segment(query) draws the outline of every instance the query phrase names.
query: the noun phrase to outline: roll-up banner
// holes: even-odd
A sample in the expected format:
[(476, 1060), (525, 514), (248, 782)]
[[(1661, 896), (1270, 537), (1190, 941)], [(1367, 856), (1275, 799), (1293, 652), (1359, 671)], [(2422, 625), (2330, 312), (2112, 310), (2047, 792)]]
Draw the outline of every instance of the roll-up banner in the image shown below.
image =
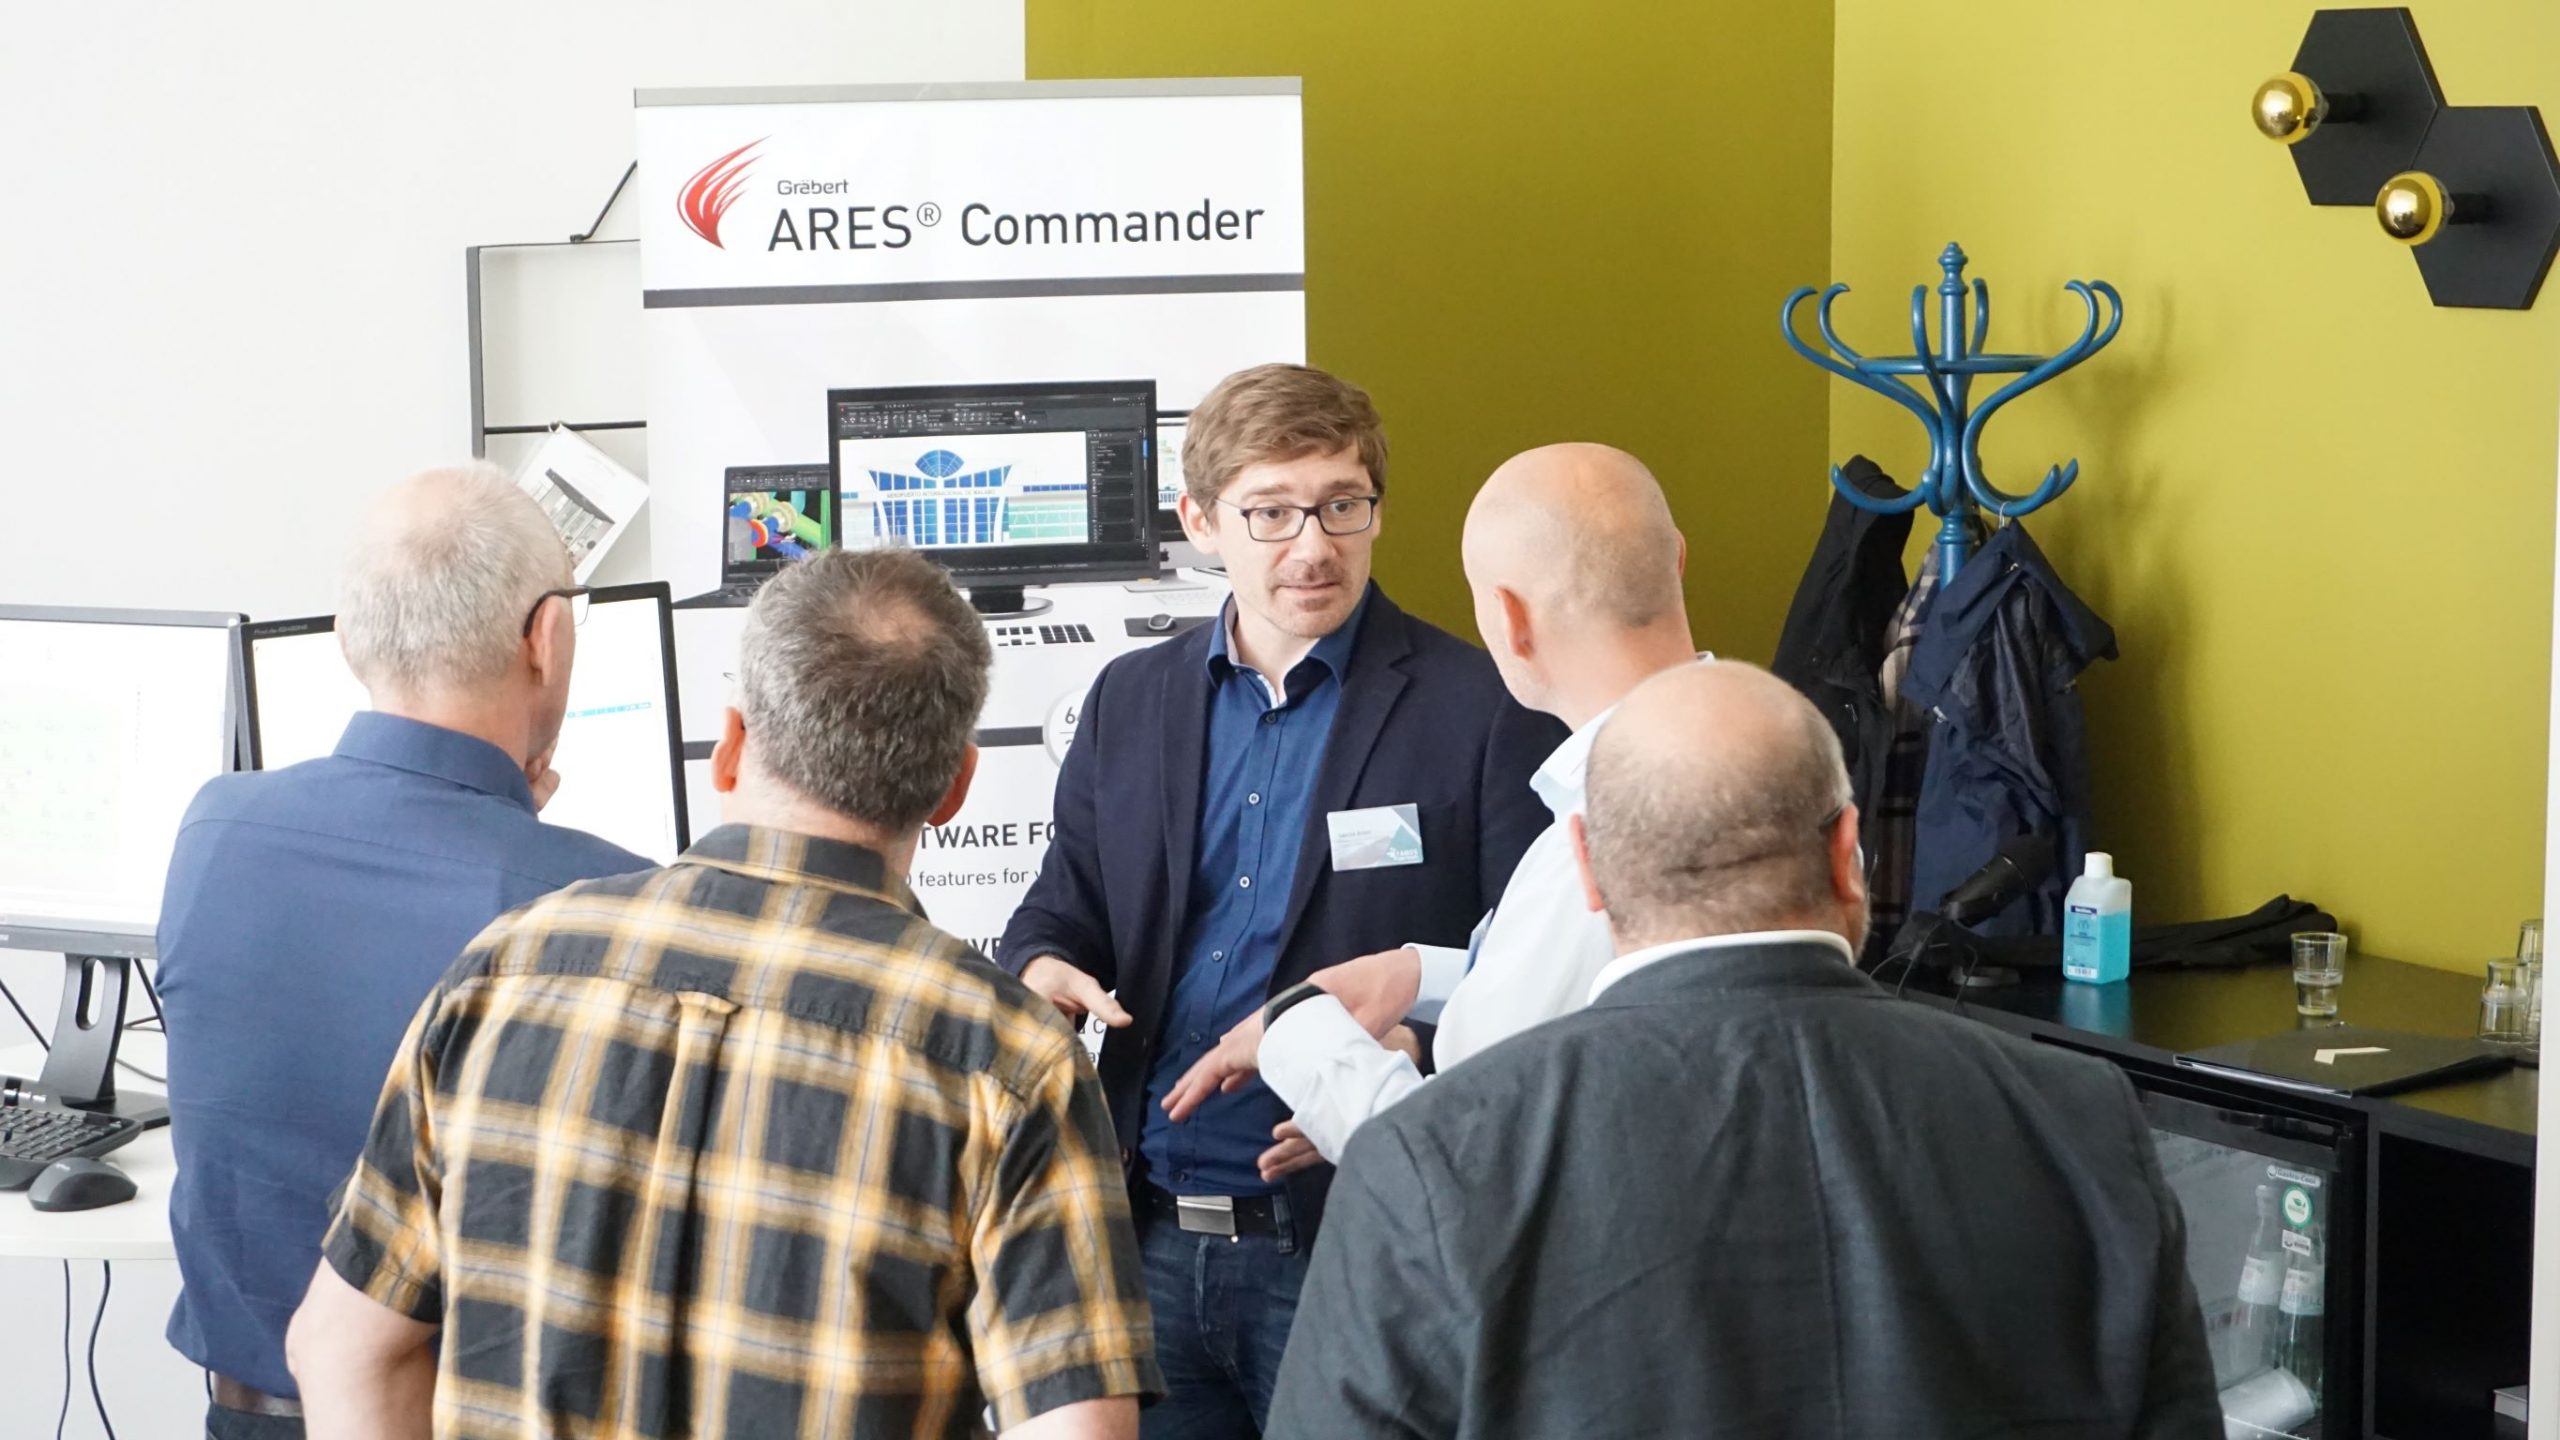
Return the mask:
[[(1159, 502), (1170, 506), (1184, 416), (1218, 378), (1249, 365), (1305, 358), (1300, 87), (1295, 79), (989, 84), (803, 89), (644, 91), (636, 95), (650, 499), (645, 515), (655, 570), (683, 597), (720, 588), (731, 551), (731, 474), (830, 461), (830, 390), (1153, 382)], [(976, 784), (961, 814), (923, 837), (911, 879), (936, 924), (989, 948), (1046, 855), (1056, 770), (1080, 699), (1105, 661), (1171, 634), (1140, 622), (1214, 615), (1225, 590), (1213, 584), (1132, 593), (1113, 583), (1061, 587), (1037, 622), (992, 622), (997, 659)], [(743, 611), (693, 608), (677, 613), (688, 738), (707, 751), (734, 669)], [(915, 455), (881, 454), (880, 469), (934, 477), (1011, 474), (1005, 494), (1026, 490), (1050, 436), (917, 441)], [(848, 502), (839, 543), (866, 543)], [(704, 785), (702, 831), (717, 810)]]
[[(1304, 359), (1303, 195), (1299, 83), (1293, 79), (980, 84), (792, 89), (642, 91), (636, 94), (653, 563), (680, 596), (716, 587), (721, 578), (728, 469), (826, 462), (828, 391), (843, 388), (1153, 379), (1161, 412), (1179, 415), (1223, 375), (1253, 363)], [(1158, 476), (1166, 492), (1180, 482), (1170, 464)]]

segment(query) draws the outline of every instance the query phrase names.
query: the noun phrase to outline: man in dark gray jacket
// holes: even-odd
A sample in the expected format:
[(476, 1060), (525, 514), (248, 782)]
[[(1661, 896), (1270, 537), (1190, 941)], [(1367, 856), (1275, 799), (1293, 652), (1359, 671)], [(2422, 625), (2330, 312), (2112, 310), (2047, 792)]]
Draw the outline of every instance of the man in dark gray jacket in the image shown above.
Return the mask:
[(1578, 843), (1594, 908), (1606, 908), (1619, 957), (1596, 981), (1591, 1007), (1493, 1047), (1360, 1130), (1346, 1153), (1279, 1383), (1270, 1434), (1312, 1440), (1358, 1437), (2210, 1437), (2221, 1433), (2203, 1325), (2185, 1269), (2184, 1232), (2129, 1083), (2112, 1068), (1889, 997), (1850, 966), (1866, 925), (1856, 819), (1836, 738), (1807, 701), (1764, 671), (1728, 662), (1672, 670), (1637, 689), (1597, 739)]

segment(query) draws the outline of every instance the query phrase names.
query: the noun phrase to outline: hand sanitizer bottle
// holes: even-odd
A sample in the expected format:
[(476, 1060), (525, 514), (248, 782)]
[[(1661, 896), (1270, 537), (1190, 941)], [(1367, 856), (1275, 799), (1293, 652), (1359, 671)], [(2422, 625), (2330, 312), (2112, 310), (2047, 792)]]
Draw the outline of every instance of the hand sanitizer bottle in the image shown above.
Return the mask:
[(2116, 877), (2111, 854), (2090, 851), (2086, 857), (2084, 875), (2072, 885), (2065, 899), (2064, 973), (2068, 980), (2105, 984), (2125, 980), (2130, 970), (2131, 881)]

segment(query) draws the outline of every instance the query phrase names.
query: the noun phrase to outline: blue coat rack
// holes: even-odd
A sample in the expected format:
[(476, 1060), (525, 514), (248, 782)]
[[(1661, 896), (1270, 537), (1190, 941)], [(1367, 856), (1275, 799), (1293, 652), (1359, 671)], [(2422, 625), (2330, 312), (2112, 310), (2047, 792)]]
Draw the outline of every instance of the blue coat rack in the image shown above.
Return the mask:
[[(1818, 367), (1900, 403), (1918, 417), (1929, 434), (1931, 457), (1917, 484), (1899, 500), (1881, 500), (1861, 492), (1833, 465), (1831, 483), (1853, 504), (1875, 513), (1905, 513), (1925, 503), (1942, 521), (1937, 540), (1941, 584), (1952, 580), (1987, 531), (1978, 510), (2010, 520), (2035, 512), (2069, 489), (2080, 473), (2076, 458), (2051, 470), (2033, 491), (2020, 497), (1995, 488), (1983, 475), (1979, 451), (1981, 433), (1992, 416), (2013, 399), (2078, 365), (2113, 341), (2123, 317), (2121, 297), (2107, 282), (2067, 282), (2088, 308), (2088, 321), (2079, 338), (2052, 357), (1984, 352), (1990, 320), (1990, 298), (1985, 281), (1971, 282), (1972, 322), (1966, 326), (1965, 253), (1951, 241), (1941, 255), (1939, 341), (1933, 354), (1926, 325), (1928, 285), (1915, 286), (1911, 297), (1912, 356), (1866, 358), (1840, 340), (1833, 329), (1831, 306), (1850, 287), (1836, 283), (1819, 292), (1817, 325), (1829, 355), (1812, 348), (1798, 333), (1795, 315), (1802, 302), (1818, 293), (1810, 285), (1791, 292), (1781, 310), (1782, 331), (1791, 348)], [(1974, 408), (1970, 390), (1977, 375), (2017, 375)], [(1926, 379), (1925, 388), (1909, 382), (1912, 375)]]

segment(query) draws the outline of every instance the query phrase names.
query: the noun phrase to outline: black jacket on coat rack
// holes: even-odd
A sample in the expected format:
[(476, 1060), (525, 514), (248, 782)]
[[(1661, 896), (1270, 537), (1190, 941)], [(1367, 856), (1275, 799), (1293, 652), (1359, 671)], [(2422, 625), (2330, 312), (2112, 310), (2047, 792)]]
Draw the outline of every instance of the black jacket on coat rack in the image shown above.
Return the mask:
[[(1856, 507), (1835, 491), (1815, 550), (1790, 607), (1770, 669), (1812, 700), (1838, 734), (1847, 760), (1868, 854), (1878, 853), (1872, 829), (1882, 814), (1878, 799), (1894, 724), (1879, 679), (1893, 619), (1910, 586), (1901, 560), (1912, 528), (1912, 512), (1884, 516)], [(1847, 461), (1842, 473), (1865, 494), (1889, 501), (1907, 493), (1862, 454)]]
[(1975, 928), (1984, 935), (2060, 934), (2064, 893), (2082, 869), (2089, 842), (2092, 792), (2087, 731), (2076, 681), (2090, 663), (2117, 656), (2113, 629), (2066, 587), (2020, 523), (2012, 521), (1993, 533), (1937, 595), (1912, 657), (1902, 694), (1935, 715), (1919, 803), (1912, 889), (1915, 908), (1932, 910), (1944, 895), (1989, 861), (2006, 840), (2032, 831), (2053, 837), (2056, 862), (2052, 875), (2031, 896)]

